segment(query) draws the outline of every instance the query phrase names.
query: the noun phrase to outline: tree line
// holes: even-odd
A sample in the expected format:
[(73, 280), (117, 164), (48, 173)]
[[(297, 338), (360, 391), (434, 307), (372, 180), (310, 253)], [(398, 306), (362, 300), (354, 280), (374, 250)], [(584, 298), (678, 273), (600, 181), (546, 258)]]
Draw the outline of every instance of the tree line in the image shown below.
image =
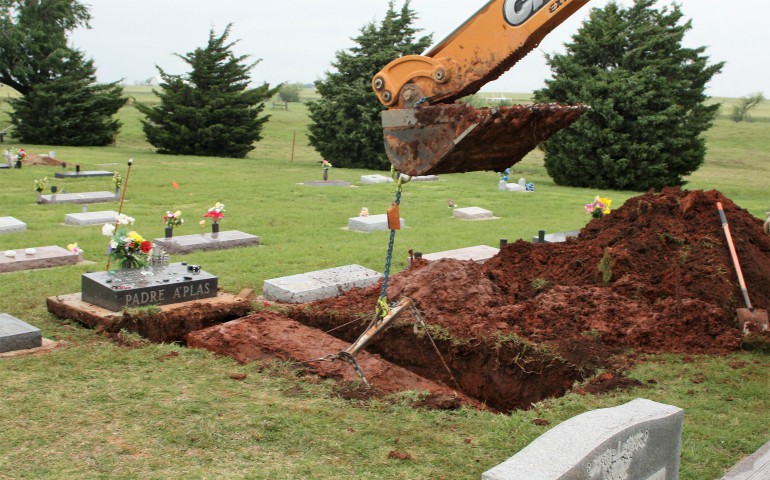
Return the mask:
[[(561, 54), (545, 56), (553, 75), (534, 95), (535, 101), (591, 105), (591, 110), (579, 121), (557, 133), (542, 145), (546, 169), (558, 185), (641, 191), (679, 185), (704, 162), (705, 152), (704, 132), (712, 125), (720, 105), (706, 105), (705, 85), (724, 67), (722, 62), (710, 63), (704, 48), (683, 48), (682, 37), (693, 27), (676, 4), (655, 8), (656, 0), (637, 0), (627, 9), (614, 2), (593, 10)], [(0, 0), (0, 82), (17, 90), (22, 96), (11, 100), (13, 136), (26, 143), (103, 146), (112, 143), (121, 126), (113, 116), (128, 102), (119, 83), (98, 84), (95, 65), (84, 53), (67, 45), (67, 36), (77, 27), (89, 27), (91, 16), (86, 5), (76, 0)], [(159, 153), (243, 158), (252, 150), (270, 116), (263, 113), (265, 102), (279, 93), (283, 102), (298, 101), (298, 84), (251, 87), (249, 73), (260, 61), (233, 55), (229, 24), (221, 34), (210, 30), (207, 45), (179, 57), (189, 65), (190, 72), (172, 76), (156, 65), (160, 76), (157, 106), (135, 105), (144, 116), (142, 127), (148, 141)], [(382, 21), (367, 23), (353, 39), (355, 46), (338, 52), (329, 72), (314, 85), (321, 98), (308, 103), (310, 118), (309, 141), (319, 154), (337, 167), (381, 170), (391, 168), (384, 151), (380, 113), (384, 108), (371, 90), (371, 78), (385, 65), (399, 56), (422, 53), (431, 43), (432, 35), (420, 36), (414, 25), (417, 15), (406, 0), (400, 8), (391, 0)], [(732, 117), (738, 121), (748, 118), (747, 111), (763, 99), (762, 95), (750, 97)]]

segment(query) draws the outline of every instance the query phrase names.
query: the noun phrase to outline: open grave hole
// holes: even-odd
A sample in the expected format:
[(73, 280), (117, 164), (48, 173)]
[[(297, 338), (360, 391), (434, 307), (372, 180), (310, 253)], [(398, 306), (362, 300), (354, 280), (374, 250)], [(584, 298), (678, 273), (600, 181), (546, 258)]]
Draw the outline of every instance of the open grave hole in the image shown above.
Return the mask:
[[(736, 322), (736, 308), (744, 305), (716, 208), (717, 200), (723, 203), (754, 307), (767, 310), (770, 297), (770, 237), (762, 231), (762, 222), (718, 192), (688, 191), (670, 187), (657, 194), (652, 192), (631, 199), (609, 215), (590, 221), (577, 236), (563, 243), (537, 244), (521, 241), (509, 244), (483, 265), (459, 260), (419, 261), (389, 279), (388, 299), (410, 298), (419, 311), (441, 356), (424, 332), (416, 331), (411, 313), (407, 311), (368, 345), (366, 351), (457, 394), (502, 412), (525, 408), (542, 399), (562, 395), (577, 382), (605, 391), (615, 385), (635, 384), (622, 375), (640, 353), (725, 354), (740, 349), (746, 340)], [(370, 321), (382, 286), (351, 290), (341, 296), (240, 319), (239, 331), (226, 331), (218, 325), (219, 335), (195, 331), (187, 337), (198, 345), (247, 361), (255, 356), (236, 355), (233, 346), (249, 328), (259, 328), (262, 338), (278, 318), (312, 328), (318, 338), (328, 333), (349, 344), (355, 341)], [(269, 356), (302, 361), (319, 357), (318, 351), (307, 352), (314, 342), (313, 334), (290, 347), (280, 340), (263, 346)], [(751, 333), (752, 339), (766, 346), (770, 337), (767, 331)], [(338, 353), (331, 346), (323, 354)], [(354, 370), (343, 363), (350, 375)]]

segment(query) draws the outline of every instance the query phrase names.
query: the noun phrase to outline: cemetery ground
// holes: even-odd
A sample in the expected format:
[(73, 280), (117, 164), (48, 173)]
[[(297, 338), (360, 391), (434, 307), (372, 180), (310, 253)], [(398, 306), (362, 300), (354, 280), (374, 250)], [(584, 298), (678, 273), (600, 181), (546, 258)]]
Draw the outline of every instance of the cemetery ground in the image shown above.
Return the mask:
[[(85, 264), (0, 274), (0, 309), (42, 329), (43, 336), (61, 344), (46, 354), (0, 359), (0, 445), (0, 478), (419, 478), (476, 479), (558, 423), (591, 409), (616, 406), (639, 396), (685, 409), (680, 479), (716, 478), (768, 440), (768, 350), (759, 343), (725, 353), (641, 353), (627, 349), (623, 377), (637, 381), (627, 388), (592, 394), (588, 381), (575, 383), (565, 395), (536, 402), (531, 408), (503, 414), (469, 408), (442, 411), (414, 407), (417, 397), (412, 391), (384, 397), (346, 399), (352, 386), (300, 376), (292, 364), (239, 363), (204, 350), (154, 344), (128, 332), (107, 336), (47, 313), (45, 298), (80, 291), (80, 274), (105, 268), (106, 242), (98, 226), (64, 226), (63, 215), (81, 210), (79, 205), (36, 205), (33, 180), (47, 175), (51, 184), (72, 192), (110, 190), (109, 178), (53, 180), (55, 168), (32, 167), (0, 172), (0, 216), (12, 216), (27, 223), (27, 230), (0, 235), (0, 250), (77, 243), (84, 250)], [(313, 188), (302, 182), (322, 179), (321, 158), (305, 144), (306, 109), (293, 103), (287, 111), (274, 109), (263, 140), (246, 160), (155, 155), (142, 139), (136, 111), (129, 105), (121, 113), (125, 126), (113, 148), (75, 148), (15, 144), (7, 137), (3, 147), (23, 147), (30, 153), (55, 151), (60, 160), (81, 163), (85, 169), (126, 171), (126, 160), (134, 157), (123, 212), (136, 218), (136, 231), (148, 238), (163, 237), (162, 215), (168, 210), (182, 210), (186, 222), (174, 235), (201, 233), (200, 217), (217, 200), (227, 205), (222, 229), (235, 229), (261, 236), (261, 246), (222, 251), (196, 252), (172, 258), (192, 262), (218, 276), (221, 289), (234, 294), (248, 287), (260, 292), (263, 280), (354, 263), (382, 272), (389, 232), (347, 232), (347, 220), (366, 206), (373, 215), (383, 213), (395, 196), (392, 185), (361, 185), (358, 179), (371, 171), (332, 169), (329, 178), (351, 182), (351, 188)], [(522, 176), (536, 185), (535, 194), (498, 191), (494, 172), (442, 175), (439, 182), (415, 182), (405, 185), (400, 212), (408, 226), (397, 233), (392, 272), (406, 269), (409, 249), (430, 252), (532, 238), (541, 228), (547, 232), (579, 230), (589, 222), (582, 208), (598, 194), (612, 199), (614, 208), (639, 194), (558, 187), (547, 176), (537, 151), (513, 168), (512, 181)], [(706, 164), (688, 180), (687, 190), (716, 190), (758, 219), (769, 209), (770, 111), (756, 111), (753, 124), (737, 124), (722, 118), (709, 133)], [(447, 199), (460, 206), (479, 206), (493, 211), (497, 220), (464, 223), (453, 218)], [(115, 202), (90, 205), (89, 210), (118, 210)], [(259, 301), (254, 309), (269, 312)], [(457, 297), (467, 286), (457, 285)]]

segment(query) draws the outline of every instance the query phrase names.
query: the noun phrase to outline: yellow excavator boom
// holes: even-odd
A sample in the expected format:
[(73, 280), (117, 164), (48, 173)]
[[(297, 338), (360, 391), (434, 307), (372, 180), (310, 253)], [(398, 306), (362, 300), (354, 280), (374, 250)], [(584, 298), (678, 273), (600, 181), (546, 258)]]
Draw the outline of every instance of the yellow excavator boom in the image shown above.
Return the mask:
[(382, 103), (390, 108), (382, 113), (387, 156), (399, 172), (411, 175), (418, 175), (486, 170), (503, 171), (557, 131), (575, 121), (588, 107), (581, 105), (567, 107), (555, 104), (539, 105), (523, 105), (493, 109), (481, 109), (453, 104), (456, 100), (476, 92), (487, 83), (496, 79), (538, 45), (547, 34), (590, 0), (491, 0), (446, 38), (424, 55), (408, 55), (392, 61), (372, 78), (372, 87)]

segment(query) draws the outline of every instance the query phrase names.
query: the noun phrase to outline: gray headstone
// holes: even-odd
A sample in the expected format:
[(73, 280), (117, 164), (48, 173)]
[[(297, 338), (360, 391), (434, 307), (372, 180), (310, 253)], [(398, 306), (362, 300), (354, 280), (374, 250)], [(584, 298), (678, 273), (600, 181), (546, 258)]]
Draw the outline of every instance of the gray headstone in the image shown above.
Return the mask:
[(427, 254), (423, 254), (422, 258), (429, 261), (434, 261), (442, 259), (471, 260), (478, 263), (483, 263), (487, 260), (495, 256), (499, 251), (500, 249), (484, 245), (479, 245), (477, 246), (467, 247), (463, 248)]
[(97, 211), (95, 212), (83, 212), (79, 213), (65, 214), (64, 220), (65, 224), (79, 226), (102, 225), (106, 223), (114, 223), (117, 217), (118, 213), (114, 211)]
[[(389, 230), (387, 218), (387, 214), (379, 214), (377, 215), (362, 216), (349, 218), (348, 223), (348, 227), (350, 230), (366, 232), (374, 231)], [(402, 229), (405, 225), (405, 220), (400, 217), (400, 225)]]
[(360, 177), (361, 183), (366, 184), (373, 184), (392, 183), (393, 179), (392, 178), (377, 174), (371, 175), (364, 175)]
[(111, 177), (115, 174), (113, 172), (102, 170), (94, 170), (90, 171), (70, 172), (55, 172), (55, 178), (65, 179), (66, 178), (80, 178), (103, 177)]
[(508, 460), (482, 474), (482, 480), (606, 480), (674, 480), (678, 478), (684, 411), (680, 408), (643, 399), (637, 399), (620, 406), (590, 411), (567, 420), (545, 433)]
[(7, 272), (32, 269), (45, 268), (76, 264), (82, 261), (82, 254), (76, 254), (64, 248), (57, 246), (44, 246), (31, 249), (12, 250), (16, 255), (12, 257), (5, 255), (5, 251), (0, 251), (0, 272)]
[(174, 263), (167, 266), (155, 266), (144, 269), (128, 269), (87, 273), (82, 275), (82, 288), (81, 297), (83, 301), (113, 311), (118, 311), (122, 309), (151, 305), (167, 305), (217, 296), (218, 277), (201, 270), (197, 272), (192, 271), (193, 266), (180, 263)]
[(95, 203), (115, 201), (119, 198), (115, 193), (104, 191), (98, 191), (96, 192), (68, 193), (62, 194), (61, 193), (46, 195), (40, 195), (38, 199), (37, 203), (42, 204), (83, 203)]
[(421, 175), (423, 176), (417, 176), (411, 177), (412, 182), (413, 181), (438, 181), (439, 177), (436, 175)]
[(5, 313), (0, 313), (0, 353), (40, 347), (42, 344), (42, 337), (39, 329), (22, 321), (17, 318)]
[(382, 277), (380, 273), (358, 265), (346, 266), (265, 280), (263, 286), (263, 295), (267, 300), (291, 303), (303, 303), (337, 296), (352, 288), (363, 288), (377, 283)]
[(751, 455), (743, 459), (728, 472), (721, 480), (765, 480), (770, 479), (770, 441), (769, 441)]
[(0, 234), (4, 233), (8, 233), (27, 230), (27, 224), (13, 217), (8, 217), (0, 217)]
[[(543, 242), (546, 243), (556, 243), (565, 242), (569, 238), (577, 237), (581, 231), (578, 230), (573, 230), (575, 231), (559, 232), (544, 235)], [(540, 236), (533, 236), (533, 242), (537, 243), (541, 243), (539, 237)]]
[(173, 254), (187, 253), (195, 251), (205, 251), (220, 250), (250, 246), (259, 246), (260, 242), (260, 237), (236, 230), (226, 230), (214, 235), (210, 233), (205, 233), (188, 235), (176, 236), (169, 238), (157, 238), (153, 240), (153, 244), (160, 247), (168, 253)]
[(492, 219), (493, 215), (491, 211), (478, 207), (464, 207), (462, 208), (457, 208), (453, 210), (453, 216), (460, 219), (467, 220), (479, 220)]

